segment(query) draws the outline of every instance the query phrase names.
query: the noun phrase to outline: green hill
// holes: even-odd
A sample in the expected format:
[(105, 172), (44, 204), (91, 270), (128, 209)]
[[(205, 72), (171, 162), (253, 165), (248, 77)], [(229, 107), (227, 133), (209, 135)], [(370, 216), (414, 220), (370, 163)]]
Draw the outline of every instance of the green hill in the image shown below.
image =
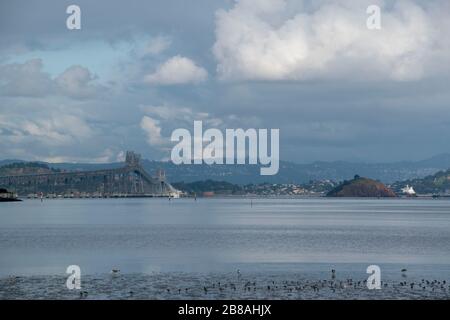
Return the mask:
[(56, 169), (50, 168), (46, 163), (32, 162), (17, 162), (15, 163), (8, 164), (0, 167), (0, 176), (18, 175), (35, 174), (42, 174), (56, 172), (61, 171)]
[(427, 177), (420, 179), (414, 179), (398, 182), (392, 185), (395, 190), (399, 190), (406, 185), (412, 186), (417, 193), (422, 194), (443, 194), (450, 193), (450, 168), (449, 170), (437, 172), (436, 174), (427, 176)]

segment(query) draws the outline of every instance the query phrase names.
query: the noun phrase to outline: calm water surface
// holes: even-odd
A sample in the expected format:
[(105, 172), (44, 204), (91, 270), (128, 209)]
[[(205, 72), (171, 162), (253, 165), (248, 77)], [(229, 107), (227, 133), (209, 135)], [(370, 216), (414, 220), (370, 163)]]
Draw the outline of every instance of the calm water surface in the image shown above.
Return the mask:
[(216, 272), (240, 269), (260, 272), (265, 270), (292, 271), (300, 269), (308, 270), (312, 273), (328, 270), (330, 265), (345, 265), (347, 270), (355, 269), (364, 274), (364, 265), (379, 264), (396, 270), (402, 265), (421, 275), (440, 275), (445, 278), (450, 277), (450, 201), (440, 200), (397, 199), (393, 200), (323, 199), (256, 199), (251, 206), (249, 199), (177, 199), (170, 201), (163, 199), (66, 199), (62, 200), (26, 200), (20, 203), (0, 203), (0, 276), (13, 275), (45, 275), (64, 274), (67, 265), (78, 264), (84, 274), (106, 273), (113, 268), (120, 268), (123, 273), (146, 273), (172, 271), (193, 272)]

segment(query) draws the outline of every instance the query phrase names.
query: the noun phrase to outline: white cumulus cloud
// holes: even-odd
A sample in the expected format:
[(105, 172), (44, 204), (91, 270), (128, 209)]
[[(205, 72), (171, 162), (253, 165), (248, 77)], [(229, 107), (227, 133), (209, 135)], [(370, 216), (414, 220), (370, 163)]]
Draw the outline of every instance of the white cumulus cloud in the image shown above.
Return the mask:
[(159, 121), (148, 116), (144, 116), (141, 121), (140, 125), (147, 135), (147, 139), (148, 143), (152, 146), (159, 146), (164, 143), (164, 140), (161, 134), (161, 130), (160, 123)]
[(207, 79), (208, 75), (207, 71), (188, 58), (177, 55), (171, 58), (159, 66), (155, 72), (144, 77), (144, 81), (149, 84), (170, 85), (176, 84), (199, 83), (204, 81)]
[(95, 78), (87, 68), (78, 65), (74, 65), (67, 69), (56, 78), (56, 82), (63, 93), (69, 96), (77, 98), (85, 98), (90, 97), (96, 94), (99, 89), (99, 87), (91, 84), (91, 82), (95, 80)]
[[(220, 78), (226, 80), (299, 80), (333, 78), (349, 78), (411, 80), (419, 79), (438, 70), (438, 66), (449, 62), (449, 43), (443, 31), (450, 16), (448, 1), (437, 1), (424, 7), (411, 0), (393, 1), (388, 8), (382, 0), (359, 1), (321, 0), (312, 2), (299, 0), (238, 0), (230, 10), (219, 10), (216, 14), (216, 41), (213, 47), (213, 52), (218, 62), (217, 71)], [(366, 10), (371, 3), (381, 6), (381, 30), (369, 30), (366, 26), (367, 15)]]

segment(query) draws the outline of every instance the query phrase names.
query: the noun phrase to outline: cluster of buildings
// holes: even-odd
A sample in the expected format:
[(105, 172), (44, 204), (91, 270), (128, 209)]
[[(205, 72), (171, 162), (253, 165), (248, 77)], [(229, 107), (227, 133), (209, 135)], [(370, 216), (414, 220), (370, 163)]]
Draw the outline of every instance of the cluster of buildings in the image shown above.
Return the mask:
[(329, 180), (322, 180), (320, 181), (312, 181), (307, 184), (296, 184), (292, 183), (278, 184), (272, 184), (268, 183), (253, 185), (248, 185), (244, 186), (244, 193), (249, 195), (268, 196), (320, 196), (325, 194), (337, 184)]

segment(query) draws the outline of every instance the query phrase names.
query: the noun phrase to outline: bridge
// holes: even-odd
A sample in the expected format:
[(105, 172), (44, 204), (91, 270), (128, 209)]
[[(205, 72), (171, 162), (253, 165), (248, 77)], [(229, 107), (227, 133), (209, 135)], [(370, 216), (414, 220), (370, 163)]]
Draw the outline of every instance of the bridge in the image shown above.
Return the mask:
[(159, 169), (155, 177), (149, 175), (143, 168), (140, 161), (140, 155), (130, 151), (127, 151), (125, 164), (122, 168), (88, 171), (51, 172), (53, 173), (0, 176), (0, 188), (5, 188), (22, 196), (42, 194), (46, 195), (70, 197), (81, 197), (85, 196), (104, 197), (168, 197), (178, 195), (178, 191), (166, 181), (165, 174)]

